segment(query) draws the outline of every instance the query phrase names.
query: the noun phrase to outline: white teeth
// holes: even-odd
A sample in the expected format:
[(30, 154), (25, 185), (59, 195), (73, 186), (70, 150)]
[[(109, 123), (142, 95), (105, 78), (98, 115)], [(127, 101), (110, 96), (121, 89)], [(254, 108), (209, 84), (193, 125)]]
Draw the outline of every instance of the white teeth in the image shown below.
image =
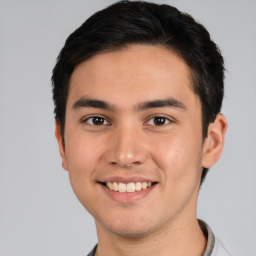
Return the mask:
[(140, 191), (142, 187), (142, 186), (141, 182), (137, 182), (135, 186), (136, 190), (136, 191)]
[(115, 182), (113, 184), (113, 189), (114, 191), (118, 191), (118, 184), (119, 183)]
[(146, 189), (147, 187), (147, 182), (143, 182), (142, 185), (142, 189)]
[(133, 183), (128, 183), (126, 189), (127, 192), (135, 192), (135, 184)]
[(126, 184), (122, 183), (119, 183), (119, 187), (118, 188), (119, 192), (126, 192), (127, 191), (127, 187)]
[(109, 189), (112, 190), (113, 190), (113, 184), (109, 182), (106, 183), (108, 184), (106, 184)]
[(123, 193), (126, 192), (133, 193), (131, 192), (139, 191), (143, 189), (144, 190), (152, 185), (152, 183), (143, 182), (139, 182), (133, 183), (132, 182), (127, 184), (123, 183), (111, 182), (107, 182), (106, 185), (110, 190)]

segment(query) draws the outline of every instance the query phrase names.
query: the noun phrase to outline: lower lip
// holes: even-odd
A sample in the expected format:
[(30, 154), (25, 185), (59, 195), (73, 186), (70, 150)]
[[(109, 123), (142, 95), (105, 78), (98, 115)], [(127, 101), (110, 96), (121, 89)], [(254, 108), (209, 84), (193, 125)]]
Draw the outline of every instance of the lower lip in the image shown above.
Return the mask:
[(102, 184), (100, 184), (103, 189), (111, 199), (118, 202), (127, 203), (134, 202), (140, 200), (144, 198), (151, 193), (154, 188), (155, 188), (156, 184), (153, 185), (143, 190), (132, 192), (118, 192), (110, 190), (109, 188)]

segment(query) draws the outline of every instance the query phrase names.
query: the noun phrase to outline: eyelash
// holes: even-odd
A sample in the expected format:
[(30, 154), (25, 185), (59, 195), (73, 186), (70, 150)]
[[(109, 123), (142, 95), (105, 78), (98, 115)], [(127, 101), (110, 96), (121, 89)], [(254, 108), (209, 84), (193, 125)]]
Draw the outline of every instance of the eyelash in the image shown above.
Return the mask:
[[(154, 126), (163, 126), (169, 124), (173, 122), (172, 120), (164, 116), (158, 115), (157, 115), (150, 117), (146, 123), (147, 125)], [(95, 115), (96, 116), (91, 116), (86, 118), (82, 120), (82, 123), (86, 123), (90, 125), (95, 126), (110, 125), (110, 122), (105, 118), (104, 117)], [(163, 124), (159, 124), (159, 125), (156, 124), (157, 120), (155, 119), (160, 119), (157, 121), (164, 122)], [(102, 121), (98, 124), (96, 124), (97, 120), (97, 119), (101, 119), (99, 120), (98, 121)]]
[[(152, 116), (147, 122), (148, 125), (157, 126), (162, 126), (172, 123), (173, 121), (168, 118), (164, 116), (158, 115), (154, 115), (156, 116)], [(160, 119), (157, 121), (162, 121), (165, 123), (163, 124), (157, 125), (156, 123), (156, 119)], [(150, 124), (150, 123), (151, 119), (153, 123)]]
[[(98, 116), (94, 115), (96, 116), (91, 116), (86, 118), (82, 120), (82, 123), (87, 123), (87, 124), (95, 126), (107, 125), (111, 124), (107, 121), (107, 119), (101, 116)], [(96, 119), (104, 120), (103, 121), (103, 123), (101, 124), (96, 124), (93, 122), (97, 120)], [(91, 120), (91, 122), (88, 121)]]

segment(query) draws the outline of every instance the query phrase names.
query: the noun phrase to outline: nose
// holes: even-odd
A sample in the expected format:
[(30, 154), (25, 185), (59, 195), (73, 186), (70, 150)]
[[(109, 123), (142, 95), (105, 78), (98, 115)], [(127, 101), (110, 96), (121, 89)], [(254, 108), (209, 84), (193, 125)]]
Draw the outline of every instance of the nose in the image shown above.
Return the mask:
[(146, 161), (147, 157), (147, 150), (144, 141), (144, 137), (141, 131), (136, 127), (130, 125), (126, 125), (118, 128), (114, 130), (109, 140), (109, 147), (105, 154), (107, 162), (113, 165), (116, 165), (120, 167), (128, 167), (137, 166), (142, 164)]

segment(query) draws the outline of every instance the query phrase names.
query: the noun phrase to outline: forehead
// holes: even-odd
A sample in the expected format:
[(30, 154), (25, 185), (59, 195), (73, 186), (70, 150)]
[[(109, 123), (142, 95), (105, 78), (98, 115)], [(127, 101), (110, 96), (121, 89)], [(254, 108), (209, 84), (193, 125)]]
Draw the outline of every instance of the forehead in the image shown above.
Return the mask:
[(117, 51), (100, 53), (77, 66), (71, 77), (67, 106), (80, 97), (96, 97), (104, 100), (113, 102), (115, 104), (125, 107), (137, 101), (153, 100), (157, 98), (172, 97), (181, 100), (185, 100), (190, 97), (195, 97), (192, 88), (190, 76), (190, 70), (186, 63), (176, 54), (172, 51), (162, 46), (136, 45), (132, 45)]

